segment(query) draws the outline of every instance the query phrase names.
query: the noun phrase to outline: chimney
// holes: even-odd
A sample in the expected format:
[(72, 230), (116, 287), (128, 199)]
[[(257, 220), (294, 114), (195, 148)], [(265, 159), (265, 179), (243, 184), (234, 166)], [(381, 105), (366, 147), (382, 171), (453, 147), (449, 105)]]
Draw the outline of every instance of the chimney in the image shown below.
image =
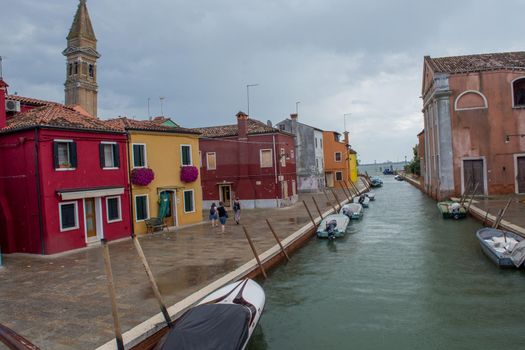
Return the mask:
[(349, 133), (350, 132), (346, 131), (344, 133), (344, 142), (347, 147), (349, 144)]
[(238, 138), (241, 139), (247, 139), (247, 125), (248, 115), (241, 111), (239, 111), (236, 115), (237, 119), (238, 131)]
[(6, 127), (6, 118), (7, 120), (6, 111), (6, 101), (7, 89), (8, 85), (4, 82), (2, 78), (0, 76), (0, 129)]
[(291, 120), (296, 121), (298, 120), (298, 115), (297, 113), (294, 113), (290, 114), (290, 116)]

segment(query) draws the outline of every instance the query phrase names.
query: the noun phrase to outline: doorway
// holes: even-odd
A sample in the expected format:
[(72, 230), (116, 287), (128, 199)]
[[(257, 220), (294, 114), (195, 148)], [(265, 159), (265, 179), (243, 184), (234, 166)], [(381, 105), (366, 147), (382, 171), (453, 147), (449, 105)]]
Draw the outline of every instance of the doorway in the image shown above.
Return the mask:
[(515, 163), (516, 171), (516, 189), (517, 193), (525, 193), (525, 155), (519, 155), (521, 156), (516, 156), (516, 165)]
[(282, 198), (284, 199), (288, 198), (288, 185), (287, 181), (283, 181), (281, 182)]
[(327, 187), (334, 187), (334, 174), (333, 172), (329, 172), (325, 174), (326, 176), (326, 181)]
[(485, 192), (484, 159), (467, 159), (463, 161), (463, 192), (471, 194), (478, 183), (477, 189), (475, 194), (484, 194)]
[(84, 201), (85, 221), (86, 241), (89, 243), (98, 241), (97, 228), (97, 220), (95, 198), (85, 198)]
[(224, 206), (229, 207), (231, 206), (231, 186), (229, 185), (221, 185), (219, 186), (220, 202), (221, 200), (224, 204)]
[[(164, 223), (169, 227), (173, 227), (177, 226), (177, 208), (176, 191), (172, 190), (166, 190), (159, 193), (159, 197), (160, 201), (165, 203), (159, 206), (159, 216), (162, 215), (164, 216)], [(166, 213), (161, 213), (164, 209)]]

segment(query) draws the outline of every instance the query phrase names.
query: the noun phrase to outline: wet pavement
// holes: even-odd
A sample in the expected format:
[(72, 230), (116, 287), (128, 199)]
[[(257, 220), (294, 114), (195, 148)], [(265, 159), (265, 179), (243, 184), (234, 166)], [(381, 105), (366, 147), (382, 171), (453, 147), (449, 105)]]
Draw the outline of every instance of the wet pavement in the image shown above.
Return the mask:
[[(16, 331), (42, 349), (93, 349), (113, 339), (113, 323), (107, 288), (101, 247), (97, 246), (72, 253), (53, 257), (10, 255), (4, 257), (4, 267), (0, 269), (0, 322)], [(140, 237), (140, 241), (167, 305), (172, 305), (253, 258), (241, 226), (233, 222), (231, 213), (225, 233), (221, 235), (220, 228), (211, 228), (209, 222), (168, 232)], [(110, 243), (110, 250), (122, 331), (126, 331), (156, 314), (159, 310), (143, 268), (130, 239)], [(312, 200), (312, 194), (301, 194), (300, 199), (294, 206), (285, 208), (243, 210), (241, 223), (246, 225), (259, 254), (276, 244), (264, 219), (269, 219), (281, 240), (309, 222), (309, 217), (301, 201), (305, 200), (315, 218), (318, 214)], [(332, 207), (322, 192), (314, 195), (323, 212)], [(341, 201), (346, 198), (341, 189), (336, 194)]]

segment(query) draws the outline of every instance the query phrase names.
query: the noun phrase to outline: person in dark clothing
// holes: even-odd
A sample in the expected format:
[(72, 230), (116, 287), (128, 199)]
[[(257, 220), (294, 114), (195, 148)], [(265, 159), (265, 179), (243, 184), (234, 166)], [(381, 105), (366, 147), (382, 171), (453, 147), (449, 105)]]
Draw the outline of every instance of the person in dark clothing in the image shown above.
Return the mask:
[(218, 226), (218, 222), (217, 224), (218, 219), (218, 215), (217, 208), (215, 204), (216, 203), (212, 203), (210, 210), (210, 213), (209, 218), (211, 221), (212, 228)]
[(240, 223), (241, 210), (241, 206), (239, 200), (239, 198), (236, 198), (233, 204), (234, 218), (234, 219), (237, 225), (238, 224)]
[(228, 217), (228, 215), (223, 202), (221, 202), (223, 201), (219, 202), (219, 207), (217, 208), (220, 224), (221, 222), (221, 232), (224, 233), (225, 229), (225, 224)]

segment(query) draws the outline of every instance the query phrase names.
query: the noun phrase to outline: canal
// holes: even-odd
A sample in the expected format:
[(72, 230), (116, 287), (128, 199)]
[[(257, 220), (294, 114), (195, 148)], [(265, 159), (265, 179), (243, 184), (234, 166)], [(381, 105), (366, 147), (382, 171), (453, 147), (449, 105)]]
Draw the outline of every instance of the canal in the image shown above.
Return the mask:
[(392, 177), (384, 176), (384, 187), (376, 190), (376, 199), (365, 212), (364, 220), (352, 222), (345, 237), (332, 243), (325, 240), (314, 239), (294, 255), (291, 262), (274, 270), (267, 281), (262, 282), (267, 298), (265, 311), (248, 348), (252, 350), (273, 349), (439, 349), (523, 349), (525, 345), (525, 272), (515, 270), (500, 270), (482, 253), (474, 233), (481, 225), (472, 218), (457, 222), (440, 219), (435, 202), (407, 183), (394, 181)]

